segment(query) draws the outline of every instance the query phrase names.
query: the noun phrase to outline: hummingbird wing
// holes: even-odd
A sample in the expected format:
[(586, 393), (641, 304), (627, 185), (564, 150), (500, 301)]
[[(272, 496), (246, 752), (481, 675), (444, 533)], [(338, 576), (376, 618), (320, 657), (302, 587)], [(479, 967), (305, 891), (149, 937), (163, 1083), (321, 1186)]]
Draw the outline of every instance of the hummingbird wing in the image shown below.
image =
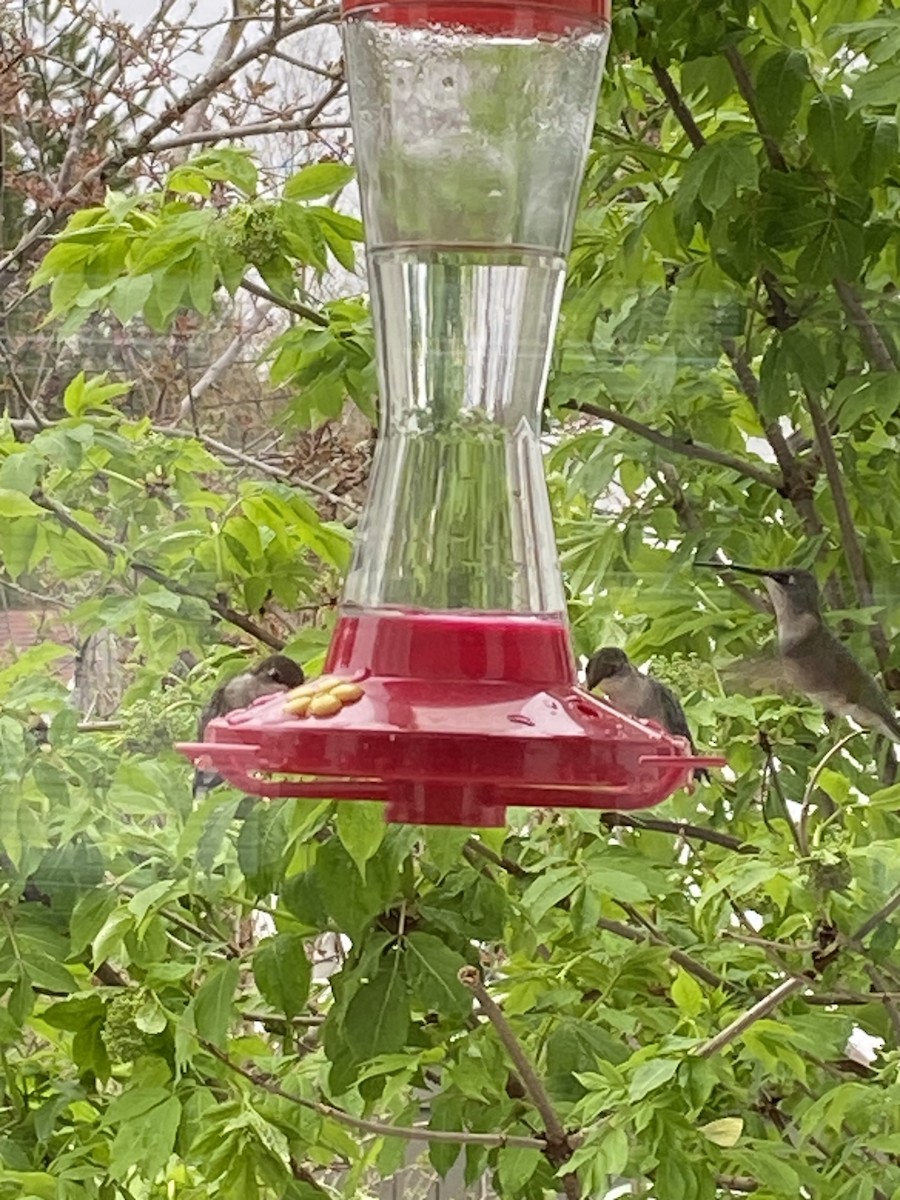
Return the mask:
[(786, 676), (783, 661), (774, 655), (742, 659), (730, 664), (720, 672), (720, 679), (726, 692), (742, 694), (760, 694), (785, 693), (789, 691), (791, 686)]
[[(245, 707), (262, 696), (287, 690), (286, 686), (269, 678), (258, 676), (250, 672), (244, 672), (221, 684), (215, 691), (199, 717), (198, 740), (203, 742), (207, 725), (213, 720), (235, 710)], [(206, 793), (224, 782), (221, 776), (214, 771), (198, 769), (194, 775), (193, 793), (195, 797)]]
[[(644, 713), (640, 714), (657, 720), (670, 734), (683, 737), (688, 741), (692, 752), (697, 749), (683, 707), (674, 692), (659, 680), (651, 677), (654, 700), (654, 713)], [(707, 768), (697, 768), (694, 773), (694, 777), (708, 781), (710, 777)]]
[(671, 689), (655, 678), (650, 681), (652, 685), (652, 711), (650, 711), (651, 705), (647, 704), (638, 715), (657, 720), (669, 733), (686, 738), (693, 748), (693, 740), (682, 705)]
[(784, 656), (785, 666), (792, 683), (828, 711), (840, 716), (850, 717), (862, 726), (876, 730), (900, 743), (900, 723), (885, 692), (844, 643), (829, 630), (820, 629), (790, 649)]

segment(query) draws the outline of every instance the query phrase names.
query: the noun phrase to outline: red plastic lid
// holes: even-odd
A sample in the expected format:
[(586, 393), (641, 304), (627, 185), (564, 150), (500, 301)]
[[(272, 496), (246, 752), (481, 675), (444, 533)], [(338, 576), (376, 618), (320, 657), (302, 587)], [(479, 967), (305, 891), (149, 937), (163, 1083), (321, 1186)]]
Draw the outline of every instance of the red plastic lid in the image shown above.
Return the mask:
[(342, 0), (342, 11), (345, 16), (365, 16), (388, 23), (419, 26), (426, 25), (464, 26), (477, 32), (494, 35), (523, 36), (546, 34), (562, 34), (598, 26), (610, 22), (611, 0), (494, 0), (486, 3), (481, 0), (363, 0)]
[(265, 697), (248, 708), (209, 723), (205, 743), (179, 747), (193, 761), (209, 764), (236, 786), (256, 795), (385, 800), (390, 821), (483, 827), (503, 824), (507, 806), (636, 809), (657, 805), (679, 787), (689, 786), (696, 766), (723, 764), (722, 759), (691, 756), (688, 743), (649, 723), (628, 718), (574, 685), (574, 668), (565, 623), (533, 617), (382, 612), (343, 616), (334, 636), (323, 679), (302, 689), (299, 714), (284, 695)]

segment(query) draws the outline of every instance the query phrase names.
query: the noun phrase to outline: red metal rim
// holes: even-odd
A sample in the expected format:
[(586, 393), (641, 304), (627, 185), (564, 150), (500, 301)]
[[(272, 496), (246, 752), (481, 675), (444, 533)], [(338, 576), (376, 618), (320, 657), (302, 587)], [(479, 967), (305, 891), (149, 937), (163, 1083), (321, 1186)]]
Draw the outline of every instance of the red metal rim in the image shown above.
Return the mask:
[(611, 0), (498, 0), (487, 4), (480, 0), (341, 0), (344, 16), (365, 17), (393, 24), (411, 26), (434, 25), (463, 26), (475, 32), (498, 36), (559, 35), (596, 28), (609, 22), (611, 13)]

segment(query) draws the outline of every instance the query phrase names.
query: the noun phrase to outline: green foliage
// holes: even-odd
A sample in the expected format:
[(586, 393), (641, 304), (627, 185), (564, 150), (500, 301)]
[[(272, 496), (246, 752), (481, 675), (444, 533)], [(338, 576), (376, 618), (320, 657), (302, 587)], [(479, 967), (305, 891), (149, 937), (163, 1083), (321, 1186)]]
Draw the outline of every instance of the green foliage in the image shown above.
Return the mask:
[[(290, 612), (335, 595), (351, 536), (287, 485), (236, 477), (195, 439), (170, 437), (129, 415), (127, 383), (82, 372), (61, 382), (57, 418), (40, 429), (0, 426), (0, 507), (4, 577), (23, 587), (65, 592), (79, 633), (114, 630), (129, 644), (128, 686), (118, 730), (83, 731), (52, 669), (65, 649), (47, 641), (0, 671), (0, 949), (1, 1195), (68, 1200), (270, 1200), (365, 1194), (404, 1162), (405, 1146), (385, 1125), (460, 1134), (428, 1145), (429, 1162), (446, 1174), (464, 1145), (467, 1181), (489, 1174), (501, 1200), (545, 1200), (571, 1171), (588, 1197), (624, 1180), (653, 1200), (713, 1200), (718, 1196), (878, 1198), (900, 1193), (897, 913), (883, 908), (900, 887), (897, 784), (883, 779), (871, 737), (845, 745), (803, 698), (733, 685), (736, 667), (771, 639), (771, 618), (689, 563), (720, 551), (735, 561), (815, 563), (846, 639), (868, 664), (896, 671), (898, 533), (896, 340), (899, 21), (894, 7), (864, 0), (850, 24), (839, 0), (795, 4), (708, 0), (678, 10), (642, 2), (616, 10), (614, 58), (589, 167), (549, 394), (554, 413), (548, 465), (577, 650), (619, 643), (680, 693), (699, 743), (727, 753), (730, 773), (620, 827), (593, 812), (513, 813), (509, 829), (489, 833), (385, 827), (379, 808), (358, 803), (249, 801), (226, 787), (192, 802), (188, 766), (169, 747), (193, 734), (202, 701), (239, 658), (225, 643), (223, 615), (264, 623), (270, 600)], [(262, 194), (250, 155), (215, 149), (173, 169), (160, 192), (117, 194), (72, 216), (33, 276), (65, 334), (91, 318), (166, 330), (185, 309), (207, 316), (254, 270), (296, 320), (266, 350), (272, 384), (291, 389), (287, 417), (303, 426), (339, 416), (348, 397), (371, 414), (375, 378), (367, 305), (345, 299), (311, 311), (298, 277), (352, 264), (360, 227), (323, 203), (351, 179), (340, 163), (304, 168), (273, 198)], [(578, 1133), (566, 1152), (540, 1142), (545, 1120), (494, 1024), (477, 1013), (459, 972), (478, 965), (565, 1130)], [(314, 670), (329, 637), (322, 617), (289, 647)], [(846, 1044), (856, 1025), (885, 1044), (873, 1067), (850, 1062)], [(788, 975), (804, 984), (763, 1015), (731, 1027)], [(328, 983), (309, 961), (324, 937), (340, 947)], [(853, 529), (874, 594), (859, 595)], [(264, 937), (247, 932), (254, 908), (272, 921)], [(777, 790), (758, 734), (773, 744)]]

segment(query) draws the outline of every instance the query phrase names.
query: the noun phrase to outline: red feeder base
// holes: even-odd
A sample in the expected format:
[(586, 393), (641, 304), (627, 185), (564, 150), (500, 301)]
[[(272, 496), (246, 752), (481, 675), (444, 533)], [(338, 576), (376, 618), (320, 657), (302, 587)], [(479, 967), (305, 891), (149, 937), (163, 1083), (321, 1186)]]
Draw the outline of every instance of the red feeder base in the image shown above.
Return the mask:
[[(689, 782), (696, 767), (723, 765), (724, 759), (692, 756), (688, 743), (649, 723), (629, 718), (577, 687), (567, 628), (562, 621), (530, 616), (432, 613), (381, 610), (345, 615), (337, 626), (313, 711), (295, 716), (284, 694), (264, 698), (248, 708), (209, 723), (206, 742), (178, 747), (192, 759), (211, 765), (235, 786), (262, 796), (386, 800), (386, 817), (393, 822), (474, 827), (502, 826), (508, 806), (638, 809), (655, 805)], [(332, 690), (339, 680), (359, 684), (357, 688)], [(323, 696), (349, 697), (342, 705)]]

